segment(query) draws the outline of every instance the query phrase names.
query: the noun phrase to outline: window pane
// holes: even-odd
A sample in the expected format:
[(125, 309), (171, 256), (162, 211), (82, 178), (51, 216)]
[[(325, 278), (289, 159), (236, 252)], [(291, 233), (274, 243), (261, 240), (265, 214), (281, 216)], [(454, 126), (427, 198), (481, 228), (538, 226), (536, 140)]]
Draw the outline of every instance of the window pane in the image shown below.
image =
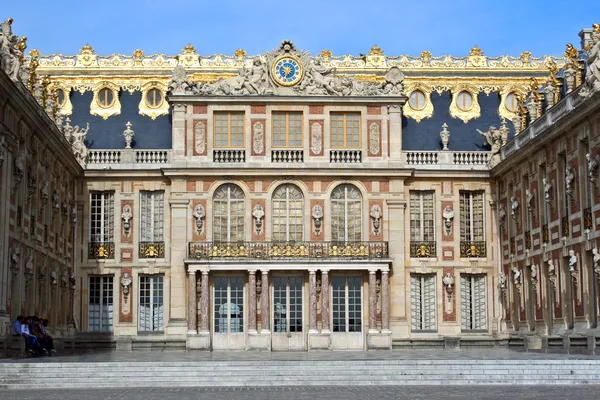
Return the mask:
[(331, 198), (332, 220), (332, 241), (336, 242), (361, 241), (362, 223), (362, 197), (359, 190), (352, 185), (339, 185), (332, 193)]
[(333, 322), (332, 326), (333, 332), (346, 332), (346, 316), (345, 287), (346, 281), (345, 277), (332, 277), (332, 322)]
[(275, 277), (273, 282), (274, 290), (273, 306), (274, 308), (274, 317), (273, 326), (274, 332), (281, 333), (286, 333), (287, 331), (286, 327), (287, 319), (287, 296), (286, 279), (279, 277)]

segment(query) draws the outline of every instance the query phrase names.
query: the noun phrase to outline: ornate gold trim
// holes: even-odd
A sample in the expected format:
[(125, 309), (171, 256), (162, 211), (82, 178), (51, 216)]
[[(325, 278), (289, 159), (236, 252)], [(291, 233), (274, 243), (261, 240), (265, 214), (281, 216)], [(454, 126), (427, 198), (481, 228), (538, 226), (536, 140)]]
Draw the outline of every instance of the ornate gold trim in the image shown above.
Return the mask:
[[(403, 107), (403, 114), (408, 117), (412, 118), (419, 122), (423, 119), (432, 117), (434, 110), (433, 105), (431, 101), (431, 93), (433, 88), (420, 82), (414, 82), (406, 85), (405, 89), (409, 97), (409, 99)], [(413, 109), (410, 105), (410, 95), (414, 90), (418, 90), (422, 91), (425, 97), (425, 104), (423, 108), (419, 110)]]
[[(527, 85), (521, 85), (511, 84), (503, 87), (500, 91), (501, 100), (498, 112), (501, 118), (503, 118), (509, 121), (513, 121), (517, 116), (517, 112), (512, 112), (506, 108), (506, 103), (507, 95), (514, 92), (517, 98), (517, 103), (520, 96), (525, 96), (527, 92)], [(518, 111), (518, 104), (517, 109)]]
[(63, 106), (59, 105), (61, 113), (66, 116), (72, 115), (73, 110), (73, 106), (70, 98), (71, 86), (57, 81), (52, 81), (49, 88), (52, 91), (56, 89), (59, 89), (63, 91), (65, 99)]
[[(277, 84), (281, 86), (288, 87), (294, 86), (299, 83), (303, 79), (304, 75), (304, 66), (298, 57), (291, 54), (285, 53), (276, 58), (272, 63), (271, 68), (271, 75), (273, 79)], [(290, 82), (283, 81), (276, 73), (276, 67), (279, 62), (284, 59), (290, 59), (294, 61), (298, 66), (299, 71), (298, 73), (298, 77), (294, 80)]]
[[(119, 96), (120, 87), (112, 82), (104, 80), (104, 81), (97, 82), (93, 89), (93, 98), (90, 107), (90, 114), (100, 116), (105, 120), (109, 117), (115, 115), (120, 115), (121, 111), (121, 105), (120, 101)], [(112, 90), (114, 95), (114, 100), (112, 104), (108, 107), (101, 106), (99, 100), (98, 95), (101, 89), (107, 88)]]
[[(481, 115), (480, 110), (480, 106), (478, 100), (478, 94), (481, 89), (474, 85), (461, 83), (452, 87), (450, 90), (452, 95), (452, 99), (451, 104), (449, 109), (451, 117), (461, 119), (465, 123), (472, 119), (476, 119)], [(468, 110), (462, 110), (458, 107), (457, 102), (457, 98), (458, 94), (463, 91), (465, 91), (471, 94), (472, 98), (472, 107)]]
[[(157, 81), (152, 81), (154, 82), (149, 82), (142, 86), (141, 95), (141, 99), (139, 105), (139, 114), (142, 115), (149, 116), (153, 120), (160, 116), (169, 114), (169, 105), (166, 99), (166, 88), (164, 84)], [(162, 97), (162, 101), (158, 107), (151, 107), (147, 100), (148, 92), (152, 89), (156, 89), (160, 91)]]

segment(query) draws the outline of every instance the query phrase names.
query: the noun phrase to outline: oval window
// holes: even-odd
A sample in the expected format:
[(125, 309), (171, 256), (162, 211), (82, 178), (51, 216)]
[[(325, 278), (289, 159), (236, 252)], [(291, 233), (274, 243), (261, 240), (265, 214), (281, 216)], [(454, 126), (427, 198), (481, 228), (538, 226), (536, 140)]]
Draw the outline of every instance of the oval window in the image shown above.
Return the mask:
[(425, 106), (426, 99), (425, 95), (422, 91), (418, 90), (414, 90), (410, 95), (409, 99), (409, 103), (410, 107), (414, 110), (422, 110)]
[(114, 93), (111, 89), (107, 88), (102, 88), (98, 93), (98, 103), (100, 107), (106, 108), (110, 107), (114, 104), (115, 100), (115, 97)]
[(57, 100), (58, 106), (62, 107), (65, 105), (67, 98), (64, 90), (60, 88), (59, 88), (57, 89), (56, 90)]
[(505, 108), (509, 111), (514, 113), (517, 109), (518, 101), (517, 96), (513, 91), (506, 96), (505, 103)]
[(146, 102), (148, 107), (153, 108), (157, 108), (161, 106), (163, 101), (163, 98), (162, 93), (159, 89), (155, 88), (149, 89), (146, 95)]
[(468, 92), (463, 90), (458, 94), (456, 99), (457, 107), (462, 111), (469, 111), (472, 107), (473, 103), (473, 99), (471, 93)]

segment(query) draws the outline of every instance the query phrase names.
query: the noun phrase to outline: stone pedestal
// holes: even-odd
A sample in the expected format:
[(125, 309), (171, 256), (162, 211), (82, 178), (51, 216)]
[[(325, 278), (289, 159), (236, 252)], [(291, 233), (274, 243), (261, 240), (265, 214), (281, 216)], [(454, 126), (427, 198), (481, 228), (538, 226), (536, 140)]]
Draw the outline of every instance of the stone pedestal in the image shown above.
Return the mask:
[(248, 332), (247, 339), (247, 347), (246, 345), (247, 350), (270, 351), (271, 349), (271, 333), (263, 330), (260, 334), (255, 331), (253, 332)]
[(313, 333), (309, 332), (308, 337), (308, 350), (331, 350), (331, 334), (327, 332), (323, 332), (319, 333), (317, 332)]
[(127, 336), (125, 337), (121, 336), (117, 338), (116, 343), (116, 352), (131, 352), (132, 350), (132, 338)]
[(203, 332), (198, 334), (193, 335), (189, 334), (186, 339), (186, 346), (187, 350), (211, 350), (210, 335), (207, 331), (206, 333)]
[(383, 349), (388, 350), (392, 350), (392, 336), (391, 331), (387, 331), (377, 332), (371, 333), (370, 331), (367, 336), (367, 348), (371, 350)]

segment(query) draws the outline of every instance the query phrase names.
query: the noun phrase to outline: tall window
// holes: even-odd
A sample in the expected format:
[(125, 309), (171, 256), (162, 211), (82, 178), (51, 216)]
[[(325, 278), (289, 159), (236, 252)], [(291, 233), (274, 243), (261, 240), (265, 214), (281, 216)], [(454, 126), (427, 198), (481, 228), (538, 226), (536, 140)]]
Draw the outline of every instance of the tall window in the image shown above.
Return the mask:
[(330, 115), (331, 127), (331, 148), (360, 148), (360, 113), (336, 113)]
[(155, 192), (141, 192), (141, 208), (140, 212), (141, 230), (141, 242), (164, 242), (164, 192), (153, 191)]
[(139, 331), (164, 331), (164, 316), (163, 285), (163, 275), (156, 275), (152, 276), (140, 276), (139, 304)]
[(89, 293), (88, 316), (88, 330), (91, 332), (109, 332), (113, 330), (113, 276), (89, 276)]
[(275, 333), (281, 333), (302, 332), (302, 322), (303, 318), (302, 305), (302, 291), (303, 281), (301, 277), (274, 277), (273, 285), (274, 291), (273, 304), (274, 308), (273, 321), (273, 328)]
[(362, 332), (362, 289), (360, 277), (332, 277), (332, 322), (333, 332)]
[(273, 119), (272, 129), (273, 139), (273, 147), (302, 147), (302, 113), (298, 112), (273, 112)]
[(337, 187), (333, 192), (331, 196), (332, 232), (332, 241), (337, 242), (346, 242), (361, 241), (361, 229), (362, 219), (361, 215), (362, 201), (362, 197), (359, 190), (355, 186), (346, 184)]
[(484, 216), (484, 193), (480, 191), (460, 191), (460, 227), (461, 241), (485, 241)]
[(244, 194), (240, 188), (232, 184), (227, 184), (218, 188), (214, 195), (213, 204), (213, 233), (214, 241), (224, 242), (237, 241), (244, 241)]
[(214, 112), (215, 147), (226, 148), (235, 148), (244, 147), (244, 112)]
[(487, 315), (486, 292), (486, 280), (484, 275), (461, 275), (461, 326), (462, 330), (487, 330)]
[(303, 241), (303, 195), (299, 188), (293, 185), (286, 184), (277, 188), (273, 195), (272, 203), (273, 223), (273, 240), (278, 241)]
[(436, 296), (435, 275), (429, 275), (411, 274), (410, 278), (411, 282), (411, 327), (413, 331), (436, 331)]
[(114, 237), (114, 194), (111, 192), (91, 192), (90, 211), (90, 241), (96, 243), (101, 243), (112, 242)]
[(435, 241), (435, 235), (434, 228), (435, 224), (434, 215), (434, 191), (410, 191), (410, 207), (411, 241)]
[[(242, 333), (244, 324), (243, 321), (243, 295), (244, 279), (241, 277), (216, 277), (214, 283), (214, 327), (215, 333)], [(268, 291), (268, 288), (263, 289)]]

